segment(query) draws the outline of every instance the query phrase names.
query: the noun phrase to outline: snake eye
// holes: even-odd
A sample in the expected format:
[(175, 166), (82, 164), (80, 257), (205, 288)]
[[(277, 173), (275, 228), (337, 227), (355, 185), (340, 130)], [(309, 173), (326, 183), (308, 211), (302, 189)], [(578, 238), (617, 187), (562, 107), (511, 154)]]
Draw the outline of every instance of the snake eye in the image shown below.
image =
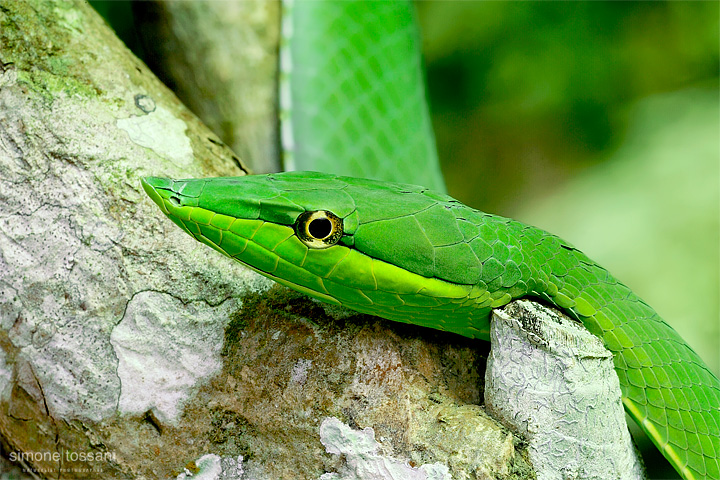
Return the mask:
[(299, 239), (307, 246), (311, 248), (320, 249), (327, 248), (337, 243), (343, 235), (343, 225), (342, 220), (330, 211), (319, 210), (301, 213), (295, 223), (295, 232)]

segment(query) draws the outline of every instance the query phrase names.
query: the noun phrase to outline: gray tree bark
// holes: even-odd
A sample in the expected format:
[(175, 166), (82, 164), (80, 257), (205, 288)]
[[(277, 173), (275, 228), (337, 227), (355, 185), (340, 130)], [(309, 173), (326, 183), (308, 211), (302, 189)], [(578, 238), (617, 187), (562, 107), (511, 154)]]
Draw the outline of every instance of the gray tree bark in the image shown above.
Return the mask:
[(190, 475), (208, 468), (229, 478), (315, 478), (341, 469), (342, 459), (325, 449), (319, 432), (323, 421), (334, 417), (355, 430), (372, 426), (383, 458), (414, 466), (443, 464), (455, 478), (529, 478), (533, 475), (517, 439), (479, 408), (482, 391), (480, 344), (449, 335), (324, 308), (305, 298), (275, 286), (191, 239), (160, 215), (139, 186), (143, 175), (190, 177), (244, 174), (244, 164), (135, 58), (88, 5), (78, 1), (41, 2), (13, 0), (0, 2), (0, 444), (6, 458), (41, 478), (164, 478)]
[(488, 411), (528, 442), (530, 459), (539, 480), (589, 479), (600, 480), (640, 480), (646, 477), (641, 459), (632, 442), (626, 423), (618, 377), (615, 372), (611, 352), (604, 347), (601, 340), (578, 323), (556, 311), (527, 300), (518, 300), (494, 312), (491, 327), (491, 351), (487, 366), (485, 382), (485, 404)]
[(277, 57), (280, 34), (280, 0), (243, 0), (216, 2), (157, 2), (151, 1), (135, 2), (133, 6), (138, 24), (137, 33), (143, 38), (152, 70), (169, 84), (180, 99), (249, 164), (254, 173), (265, 173), (279, 171), (278, 106), (278, 64)]

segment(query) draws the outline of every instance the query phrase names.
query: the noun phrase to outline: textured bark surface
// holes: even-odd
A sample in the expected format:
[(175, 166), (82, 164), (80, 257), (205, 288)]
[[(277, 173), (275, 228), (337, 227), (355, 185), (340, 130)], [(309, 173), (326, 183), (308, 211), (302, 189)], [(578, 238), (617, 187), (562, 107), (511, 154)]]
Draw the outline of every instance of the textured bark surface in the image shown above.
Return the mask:
[(605, 348), (601, 340), (578, 323), (556, 311), (526, 300), (519, 300), (493, 312), (491, 331), (491, 352), (487, 362), (485, 400), (487, 410), (527, 441), (529, 446), (529, 456), (539, 480), (560, 480), (568, 478), (608, 480), (637, 480), (645, 478), (640, 457), (632, 442), (626, 423), (618, 378), (614, 370), (612, 353)]
[(191, 239), (161, 215), (139, 187), (141, 175), (189, 177), (244, 174), (241, 161), (187, 110), (118, 40), (91, 8), (79, 1), (38, 2), (0, 1), (0, 443), (5, 457), (45, 478), (167, 478), (225, 465), (234, 472), (224, 478), (311, 479), (340, 470), (342, 459), (326, 451), (319, 434), (322, 421), (333, 416), (354, 429), (373, 428), (382, 456), (410, 464), (446, 464), (454, 478), (527, 478), (532, 475), (515, 438), (478, 408), (482, 393), (483, 343), (333, 310), (331, 315), (310, 300), (275, 286)]
[(175, 91), (181, 100), (191, 109), (236, 152), (240, 155), (256, 174), (280, 170), (277, 130), (278, 47), (280, 35), (280, 0), (245, 0), (215, 2), (182, 1), (178, 2), (152, 1), (134, 2), (133, 7), (139, 21), (137, 32), (143, 40), (150, 67)]
[[(133, 395), (119, 366), (143, 342), (140, 336), (123, 343), (112, 335), (143, 319), (157, 319), (166, 338), (197, 338), (191, 322), (220, 329), (214, 336), (221, 340), (228, 313), (240, 305), (239, 298), (257, 278), (193, 245), (178, 240), (183, 234), (164, 224), (140, 188), (139, 176), (154, 173), (188, 176), (243, 174), (239, 160), (205, 127), (118, 40), (91, 8), (80, 2), (32, 2), (10, 1), (0, 4), (0, 230), (0, 435), (6, 455), (26, 453), (25, 463), (47, 477), (56, 477), (65, 468), (77, 469), (81, 477), (98, 462), (81, 461), (74, 453), (114, 455), (102, 465), (108, 475), (135, 472), (136, 450), (153, 437), (140, 433), (154, 428), (144, 419), (160, 400), (174, 393), (176, 406), (189, 394), (175, 384), (163, 389), (162, 379), (157, 379), (154, 398), (129, 409), (124, 407), (124, 397)], [(198, 342), (195, 354), (216, 360), (163, 372), (169, 377), (182, 377), (191, 385), (219, 368), (220, 361), (205, 350), (209, 342)], [(143, 440), (131, 447), (133, 435)], [(64, 471), (63, 479), (76, 473)]]

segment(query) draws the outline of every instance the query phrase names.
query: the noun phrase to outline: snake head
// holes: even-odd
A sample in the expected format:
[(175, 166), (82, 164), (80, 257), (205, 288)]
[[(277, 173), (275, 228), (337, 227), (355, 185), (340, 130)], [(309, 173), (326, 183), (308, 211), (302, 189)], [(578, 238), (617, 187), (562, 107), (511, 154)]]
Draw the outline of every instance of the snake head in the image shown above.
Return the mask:
[[(329, 303), (344, 305), (362, 312), (458, 332), (471, 337), (485, 337), (487, 310), (476, 309), (478, 302), (491, 302), (482, 284), (460, 284), (437, 277), (439, 258), (450, 257), (463, 241), (462, 234), (457, 232), (458, 222), (451, 209), (454, 200), (421, 187), (330, 175), (313, 172), (291, 172), (277, 174), (205, 179), (172, 180), (150, 176), (141, 182), (149, 196), (172, 221), (197, 240), (278, 282)], [(444, 305), (444, 310), (434, 312), (426, 307)], [(475, 315), (480, 319), (476, 324), (466, 320)]]

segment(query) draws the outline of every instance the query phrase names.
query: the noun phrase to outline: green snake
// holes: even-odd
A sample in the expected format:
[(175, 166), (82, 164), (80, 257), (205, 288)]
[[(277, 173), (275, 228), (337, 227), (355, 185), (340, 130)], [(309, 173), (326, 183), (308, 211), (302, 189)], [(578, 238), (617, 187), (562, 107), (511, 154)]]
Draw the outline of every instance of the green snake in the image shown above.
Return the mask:
[[(490, 311), (523, 296), (549, 302), (581, 322), (612, 351), (626, 410), (685, 479), (720, 479), (720, 382), (687, 343), (632, 291), (572, 245), (549, 233), (513, 220), (477, 211), (444, 194), (423, 92), (413, 14), (405, 2), (311, 2), (286, 6), (285, 34), (281, 116), (286, 159), (300, 168), (349, 172), (366, 164), (377, 169), (365, 174), (382, 180), (363, 179), (334, 173), (296, 172), (228, 178), (176, 180), (148, 176), (141, 184), (149, 196), (172, 221), (197, 240), (276, 281), (323, 301), (389, 319), (488, 340)], [(394, 182), (403, 177), (432, 188)]]

